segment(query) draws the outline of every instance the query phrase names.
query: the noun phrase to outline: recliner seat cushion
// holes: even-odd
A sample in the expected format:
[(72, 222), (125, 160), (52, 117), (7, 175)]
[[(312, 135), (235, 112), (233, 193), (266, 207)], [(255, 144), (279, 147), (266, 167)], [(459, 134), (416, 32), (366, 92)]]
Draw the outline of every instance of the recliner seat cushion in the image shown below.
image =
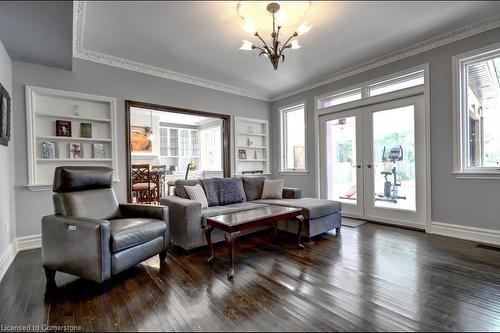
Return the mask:
[(251, 203), (255, 203), (275, 205), (298, 208), (303, 208), (303, 214), (305, 219), (314, 219), (326, 216), (332, 214), (340, 212), (342, 208), (341, 203), (336, 201), (322, 199), (312, 198), (303, 198), (299, 199), (267, 199), (255, 200)]
[(113, 253), (140, 244), (150, 241), (165, 234), (167, 225), (164, 221), (150, 218), (128, 218), (126, 219), (116, 219), (110, 220), (111, 247)]

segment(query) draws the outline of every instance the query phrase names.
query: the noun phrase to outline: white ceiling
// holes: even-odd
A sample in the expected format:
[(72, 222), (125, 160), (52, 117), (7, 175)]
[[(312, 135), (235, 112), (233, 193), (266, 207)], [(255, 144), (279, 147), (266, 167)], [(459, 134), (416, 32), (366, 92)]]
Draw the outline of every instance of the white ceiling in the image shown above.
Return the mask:
[(242, 30), (242, 22), (236, 10), (236, 2), (180, 2), (95, 2), (91, 1), (86, 4), (82, 47), (86, 49), (221, 83), (270, 98), (300, 87), (333, 73), (368, 60), (400, 49), (421, 41), (488, 18), (500, 15), (500, 3), (476, 1), (434, 2), (427, 1), (415, 2), (392, 1), (372, 2), (313, 2), (306, 19), (314, 26), (309, 33), (299, 38), (302, 48), (288, 52), (286, 60), (275, 72), (267, 58), (257, 58), (257, 52), (246, 52), (238, 50), (242, 39), (253, 40), (251, 35)]

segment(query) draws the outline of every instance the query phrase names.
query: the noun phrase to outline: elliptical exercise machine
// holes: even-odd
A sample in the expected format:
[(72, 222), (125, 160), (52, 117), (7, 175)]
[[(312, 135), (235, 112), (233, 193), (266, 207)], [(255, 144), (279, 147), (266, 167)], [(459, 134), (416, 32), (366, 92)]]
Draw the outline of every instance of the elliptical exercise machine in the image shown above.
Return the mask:
[[(382, 201), (397, 203), (399, 199), (406, 200), (406, 197), (398, 195), (398, 189), (401, 185), (401, 182), (397, 180), (396, 169), (396, 162), (403, 161), (403, 149), (401, 145), (391, 148), (387, 156), (386, 155), (386, 147), (384, 146), (382, 157), (382, 162), (392, 162), (392, 169), (389, 171), (384, 171), (380, 173), (384, 176), (384, 190), (383, 194), (376, 194), (375, 200)], [(388, 179), (391, 174), (392, 176), (392, 182)]]

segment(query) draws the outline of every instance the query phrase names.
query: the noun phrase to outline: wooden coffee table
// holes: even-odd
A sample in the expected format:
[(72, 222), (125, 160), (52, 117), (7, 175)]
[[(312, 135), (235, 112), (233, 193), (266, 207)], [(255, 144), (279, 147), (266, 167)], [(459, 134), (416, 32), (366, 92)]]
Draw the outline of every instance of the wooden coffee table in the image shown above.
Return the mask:
[(277, 222), (294, 218), (298, 220), (298, 245), (302, 250), (304, 247), (301, 242), (301, 238), (304, 222), (304, 218), (302, 214), (302, 209), (272, 205), (245, 211), (220, 215), (211, 217), (207, 217), (206, 222), (205, 234), (210, 251), (210, 255), (208, 262), (212, 261), (214, 256), (211, 238), (211, 233), (215, 227), (226, 232), (225, 238), (228, 249), (228, 253), (230, 264), (230, 269), (228, 275), (229, 279), (234, 277), (234, 246), (235, 240), (239, 235), (241, 231), (261, 226), (273, 224), (274, 228), (274, 236), (277, 237)]

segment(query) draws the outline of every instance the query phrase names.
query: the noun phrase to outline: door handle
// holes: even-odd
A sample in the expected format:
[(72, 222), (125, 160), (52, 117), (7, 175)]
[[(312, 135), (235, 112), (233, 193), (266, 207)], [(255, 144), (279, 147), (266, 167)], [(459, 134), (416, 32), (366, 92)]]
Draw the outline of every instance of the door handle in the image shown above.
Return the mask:
[(369, 168), (372, 168), (373, 165), (371, 164), (367, 164), (368, 169)]
[(357, 165), (352, 165), (353, 168), (358, 168), (359, 169), (363, 166), (360, 164), (355, 164)]

